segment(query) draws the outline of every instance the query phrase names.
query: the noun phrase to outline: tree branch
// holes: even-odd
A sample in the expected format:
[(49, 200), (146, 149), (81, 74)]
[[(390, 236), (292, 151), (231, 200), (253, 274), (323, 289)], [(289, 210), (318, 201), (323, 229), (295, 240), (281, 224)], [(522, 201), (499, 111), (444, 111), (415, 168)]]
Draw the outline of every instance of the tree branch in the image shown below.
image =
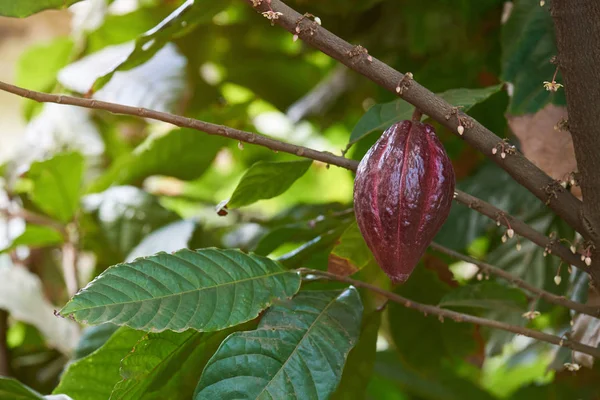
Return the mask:
[(483, 271), (505, 279), (516, 286), (521, 288), (550, 303), (568, 308), (576, 311), (580, 313), (589, 315), (595, 317), (600, 317), (600, 308), (590, 306), (572, 301), (562, 296), (558, 296), (554, 294), (538, 288), (528, 283), (501, 269), (484, 262), (460, 253), (440, 245), (434, 242), (429, 247), (439, 252), (447, 255), (453, 258), (477, 265)]
[(576, 341), (517, 326), (512, 325), (497, 321), (465, 314), (435, 306), (418, 303), (391, 292), (384, 290), (377, 286), (361, 281), (323, 271), (301, 268), (296, 271), (306, 275), (313, 275), (327, 279), (345, 283), (372, 291), (379, 294), (392, 301), (408, 308), (422, 312), (426, 315), (430, 314), (438, 316), (441, 318), (450, 318), (457, 322), (465, 322), (502, 330), (525, 336), (541, 341), (569, 348), (576, 351), (590, 355), (596, 358), (600, 359), (600, 348), (595, 348)]
[[(0, 81), (0, 90), (8, 92), (40, 102), (48, 102), (106, 111), (116, 114), (130, 115), (162, 121), (176, 126), (189, 128), (204, 132), (211, 135), (219, 135), (243, 142), (262, 146), (273, 150), (280, 151), (315, 160), (347, 169), (355, 172), (358, 166), (357, 161), (338, 156), (328, 152), (317, 151), (306, 147), (286, 143), (257, 134), (207, 122), (158, 111), (95, 100), (62, 95), (56, 95), (32, 91)], [(588, 266), (563, 245), (552, 241), (523, 222), (507, 214), (503, 211), (484, 201), (456, 189), (456, 200), (483, 214), (497, 221), (500, 214), (504, 217), (499, 219), (501, 224), (506, 226), (510, 225), (516, 233), (531, 240), (540, 246), (552, 248), (552, 254), (556, 254), (566, 262), (588, 272)]]
[(571, 252), (569, 248), (564, 245), (557, 240), (553, 240), (539, 232), (523, 221), (516, 218), (506, 213), (487, 202), (471, 195), (457, 190), (455, 198), (457, 201), (501, 224), (502, 225), (513, 229), (515, 233), (530, 240), (534, 243), (543, 248), (550, 250), (552, 254), (557, 256), (567, 263), (589, 273), (590, 269), (580, 258), (580, 254)]
[[(279, 0), (261, 1), (255, 9), (261, 13), (271, 10), (277, 13), (277, 19), (271, 20), (290, 32), (297, 35), (307, 43), (359, 73), (391, 92), (398, 93), (401, 98), (412, 104), (424, 113), (456, 133), (459, 124), (456, 118), (446, 118), (457, 110), (456, 108), (413, 80), (408, 74), (404, 75), (368, 54), (366, 50), (352, 45), (303, 16)], [(466, 127), (464, 134), (459, 136), (487, 156), (504, 169), (518, 182), (530, 191), (544, 203), (549, 199), (548, 188), (554, 188), (556, 182), (519, 153), (509, 155), (505, 158), (492, 154), (491, 150), (503, 140), (472, 118), (460, 118), (469, 120), (473, 125)], [(571, 226), (585, 237), (590, 237), (579, 216), (582, 203), (569, 192), (558, 189), (548, 205)], [(253, 0), (244, 0), (252, 6)]]

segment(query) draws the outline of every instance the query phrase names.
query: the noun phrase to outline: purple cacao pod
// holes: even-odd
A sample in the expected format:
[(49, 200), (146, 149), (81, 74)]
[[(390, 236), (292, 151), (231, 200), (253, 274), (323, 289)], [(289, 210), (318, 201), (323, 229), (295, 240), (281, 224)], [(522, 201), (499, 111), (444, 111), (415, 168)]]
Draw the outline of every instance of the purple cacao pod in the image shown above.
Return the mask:
[(454, 193), (455, 177), (451, 162), (432, 126), (415, 121), (403, 121), (386, 130), (381, 137), (367, 153), (359, 164), (354, 185), (354, 208), (359, 228), (367, 244), (379, 265), (394, 283), (402, 283), (406, 281), (449, 214)]

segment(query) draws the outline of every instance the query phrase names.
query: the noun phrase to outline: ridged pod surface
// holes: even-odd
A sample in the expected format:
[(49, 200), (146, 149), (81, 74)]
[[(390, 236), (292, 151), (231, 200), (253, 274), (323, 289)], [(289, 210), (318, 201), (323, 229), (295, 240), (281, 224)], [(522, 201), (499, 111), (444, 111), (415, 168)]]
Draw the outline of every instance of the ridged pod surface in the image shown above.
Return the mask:
[(406, 281), (429, 245), (447, 218), (451, 207), (455, 185), (455, 177), (452, 165), (432, 126), (414, 121), (403, 121), (389, 128), (365, 155), (358, 167), (354, 185), (354, 208), (359, 228), (368, 246), (374, 255), (379, 265), (394, 283), (402, 283)]

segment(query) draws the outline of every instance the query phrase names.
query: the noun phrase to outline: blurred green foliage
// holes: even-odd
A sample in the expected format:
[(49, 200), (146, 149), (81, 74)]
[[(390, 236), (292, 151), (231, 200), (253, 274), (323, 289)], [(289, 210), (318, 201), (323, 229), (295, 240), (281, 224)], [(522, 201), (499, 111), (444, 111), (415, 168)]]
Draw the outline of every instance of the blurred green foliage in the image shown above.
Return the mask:
[[(260, 147), (146, 120), (94, 111), (80, 117), (72, 137), (66, 124), (56, 128), (65, 134), (32, 160), (13, 159), (3, 169), (7, 194), (21, 207), (49, 218), (66, 229), (68, 238), (47, 227), (30, 224), (6, 246), (6, 252), (25, 247), (31, 252), (23, 261), (31, 272), (41, 278), (46, 295), (58, 307), (69, 300), (61, 270), (63, 240), (74, 242), (94, 263), (79, 277), (84, 284), (114, 264), (107, 277), (144, 249), (174, 251), (170, 246), (237, 248), (271, 258), (284, 268), (337, 269), (389, 290), (391, 282), (381, 273), (358, 232), (352, 211), (352, 172)], [(298, 332), (314, 337), (332, 370), (288, 371), (304, 398), (322, 398), (309, 386), (316, 383), (334, 399), (431, 400), (460, 399), (598, 399), (598, 367), (574, 374), (547, 370), (555, 357), (554, 348), (509, 334), (423, 315), (367, 293), (315, 292), (344, 286), (323, 282), (305, 283), (299, 296), (268, 309), (257, 330), (258, 319), (212, 334), (189, 331), (148, 333), (106, 325), (86, 331), (71, 353), (63, 355), (46, 344), (38, 326), (11, 321), (9, 336), (11, 371), (23, 384), (43, 393), (66, 393), (78, 398), (188, 399), (199, 380), (196, 399), (210, 384), (235, 374), (236, 364), (221, 366), (218, 361), (244, 352), (252, 336), (282, 329), (279, 346), (286, 347), (290, 339), (307, 346), (287, 359), (301, 366), (316, 356)], [(100, 22), (72, 34), (27, 48), (17, 67), (18, 84), (36, 90), (98, 97), (149, 109), (168, 94), (178, 93), (168, 111), (338, 154), (352, 142), (348, 157), (359, 160), (391, 122), (410, 117), (413, 108), (363, 77), (340, 69), (335, 61), (270, 24), (243, 1), (146, 1), (122, 12), (111, 8), (119, 1), (109, 1), (94, 11)], [(549, 102), (564, 104), (564, 96), (544, 91), (542, 82), (553, 78), (554, 35), (548, 9), (535, 0), (516, 0), (511, 16), (503, 26), (504, 0), (368, 0), (294, 0), (287, 3), (299, 11), (317, 14), (326, 28), (348, 41), (365, 46), (373, 56), (404, 72), (410, 71), (419, 83), (466, 111), (501, 137), (509, 137), (505, 114), (535, 113)], [(520, 314), (532, 307), (545, 315), (530, 325), (562, 336), (573, 317), (565, 310), (528, 297), (503, 281), (473, 273), (452, 275), (465, 267), (428, 253), (409, 281), (395, 291), (413, 300), (447, 307), (518, 325), (527, 324)], [(568, 274), (567, 268), (524, 239), (500, 240), (504, 232), (485, 217), (458, 203), (435, 240), (449, 248), (479, 256), (541, 288), (582, 301), (588, 296), (585, 276)], [(529, 223), (544, 234), (572, 240), (576, 234), (505, 173), (437, 123), (431, 121), (454, 163), (460, 188)], [(76, 1), (0, 1), (0, 15), (23, 17), (47, 8), (62, 8)], [(0, 379), (1, 398), (42, 398), (14, 380)], [(285, 367), (285, 356), (260, 342), (245, 360), (248, 371), (266, 364), (257, 354), (275, 354)], [(22, 112), (33, 123), (44, 116), (42, 106), (26, 101)], [(66, 65), (101, 55), (68, 79), (61, 72)], [(78, 143), (83, 131), (96, 135), (103, 149), (90, 155), (91, 142)], [(292, 316), (319, 314), (314, 327)], [(350, 335), (332, 327), (338, 320), (351, 324)], [(192, 231), (172, 224), (181, 220), (192, 221)], [(174, 50), (167, 59), (160, 56), (168, 43)], [(362, 319), (350, 312), (362, 302)], [(552, 367), (571, 360), (561, 353)], [(275, 382), (276, 393), (287, 385), (283, 380)], [(126, 52), (113, 53), (118, 45), (129, 45)], [(554, 285), (555, 274), (562, 276), (562, 286)], [(254, 383), (246, 378), (241, 385), (249, 389)], [(327, 302), (338, 309), (330, 316)], [(231, 198), (229, 210), (220, 202)], [(71, 358), (77, 360), (60, 374)], [(208, 364), (210, 375), (200, 376)]]

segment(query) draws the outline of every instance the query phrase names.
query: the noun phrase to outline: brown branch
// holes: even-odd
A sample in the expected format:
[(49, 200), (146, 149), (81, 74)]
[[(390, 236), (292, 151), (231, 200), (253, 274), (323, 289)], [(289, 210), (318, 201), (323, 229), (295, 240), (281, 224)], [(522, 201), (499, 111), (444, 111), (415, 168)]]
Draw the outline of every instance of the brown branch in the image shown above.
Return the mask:
[(521, 288), (550, 303), (568, 308), (576, 311), (580, 313), (589, 315), (595, 317), (600, 317), (600, 308), (590, 306), (572, 301), (562, 296), (558, 296), (554, 294), (538, 288), (528, 283), (501, 269), (484, 262), (460, 253), (435, 243), (431, 243), (430, 248), (456, 259), (477, 265), (483, 271), (505, 279), (516, 286)]
[(581, 259), (579, 254), (573, 254), (568, 247), (564, 245), (557, 240), (553, 240), (539, 232), (523, 221), (516, 218), (504, 212), (491, 204), (469, 194), (457, 190), (455, 198), (457, 201), (480, 213), (489, 217), (502, 225), (513, 229), (515, 233), (530, 240), (539, 246), (552, 251), (550, 253), (559, 257), (568, 264), (575, 266), (589, 273), (590, 269)]
[[(456, 110), (453, 106), (413, 80), (411, 76), (402, 74), (369, 54), (366, 49), (352, 45), (303, 16), (279, 0), (262, 1), (255, 9), (262, 13), (271, 9), (278, 13), (278, 18), (273, 21), (290, 32), (297, 35), (307, 43), (335, 59), (389, 91), (399, 94), (401, 98), (412, 104), (424, 113), (456, 133), (459, 124), (456, 118), (446, 118)], [(492, 154), (491, 150), (503, 140), (472, 118), (468, 118), (470, 124), (460, 136), (472, 146), (487, 156), (504, 169), (518, 182), (530, 191), (544, 203), (550, 198), (546, 190), (557, 183), (520, 153), (512, 154), (504, 158)], [(549, 206), (571, 226), (585, 237), (589, 236), (579, 216), (579, 211), (582, 206), (580, 201), (567, 191), (557, 191)], [(252, 5), (253, 0), (243, 0)]]
[(596, 0), (581, 0), (577, 1), (553, 0), (551, 11), (555, 25), (558, 54), (556, 60), (564, 81), (564, 88), (567, 100), (569, 132), (572, 136), (578, 170), (581, 176), (580, 183), (584, 200), (581, 216), (589, 238), (595, 242), (596, 248), (592, 256), (593, 263), (591, 272), (596, 286), (600, 287), (600, 268), (595, 260), (600, 259), (600, 168), (600, 125), (597, 117), (600, 106), (600, 44), (600, 3)]
[(579, 342), (534, 330), (504, 323), (497, 321), (470, 315), (430, 305), (422, 304), (405, 298), (392, 292), (387, 291), (377, 286), (361, 281), (323, 271), (302, 268), (297, 271), (305, 275), (313, 275), (327, 279), (345, 283), (372, 291), (379, 294), (392, 301), (408, 308), (413, 309), (428, 315), (435, 315), (441, 318), (449, 318), (457, 322), (465, 322), (502, 330), (529, 337), (541, 341), (569, 348), (576, 351), (590, 355), (596, 358), (600, 359), (600, 348), (592, 347)]
[[(29, 90), (5, 83), (0, 81), (0, 90), (5, 91), (40, 102), (48, 102), (107, 111), (112, 113), (135, 116), (163, 121), (177, 126), (189, 128), (204, 132), (211, 135), (219, 135), (243, 142), (262, 146), (273, 150), (280, 151), (315, 160), (347, 169), (355, 172), (358, 166), (357, 161), (338, 156), (328, 152), (317, 151), (306, 147), (286, 143), (257, 134), (207, 122), (158, 111), (89, 99), (43, 93)], [(557, 255), (571, 265), (577, 266), (583, 270), (588, 271), (587, 265), (560, 243), (555, 243), (523, 222), (505, 213), (501, 210), (486, 202), (456, 189), (456, 200), (489, 217), (496, 221), (501, 214), (506, 218), (500, 218), (500, 223), (507, 226), (507, 220), (516, 233), (531, 240), (542, 247), (552, 247), (552, 253)], [(49, 223), (51, 219), (44, 222)]]

